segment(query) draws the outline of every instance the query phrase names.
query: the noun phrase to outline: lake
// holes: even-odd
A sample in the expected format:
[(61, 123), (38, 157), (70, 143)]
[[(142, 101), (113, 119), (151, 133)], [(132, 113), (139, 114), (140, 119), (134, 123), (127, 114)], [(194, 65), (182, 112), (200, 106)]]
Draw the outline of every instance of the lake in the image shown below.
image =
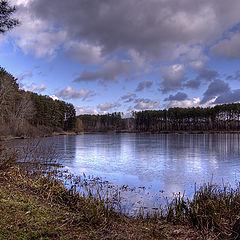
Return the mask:
[(125, 207), (133, 211), (142, 206), (149, 208), (157, 207), (160, 198), (168, 197), (172, 197), (174, 193), (182, 193), (190, 197), (194, 194), (195, 185), (199, 186), (204, 183), (231, 184), (234, 188), (240, 179), (240, 135), (236, 134), (143, 134), (126, 133), (122, 134), (88, 134), (73, 136), (60, 136), (43, 139), (50, 144), (54, 143), (59, 154), (60, 163), (70, 172), (79, 175), (84, 173), (88, 176), (99, 177), (117, 186), (126, 185), (135, 191), (127, 191), (122, 193), (122, 199), (126, 202)]

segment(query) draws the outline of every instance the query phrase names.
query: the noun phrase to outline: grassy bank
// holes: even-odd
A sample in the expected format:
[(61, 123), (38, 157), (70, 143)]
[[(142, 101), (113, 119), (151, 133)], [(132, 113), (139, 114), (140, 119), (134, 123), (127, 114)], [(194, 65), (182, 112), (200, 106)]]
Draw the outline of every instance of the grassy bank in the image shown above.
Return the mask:
[(40, 167), (38, 171), (27, 171), (23, 164), (20, 168), (16, 161), (18, 157), (16, 152), (8, 149), (4, 150), (0, 148), (0, 239), (117, 239), (121, 240), (126, 239), (239, 239), (240, 227), (240, 196), (239, 189), (233, 189), (229, 187), (225, 187), (221, 188), (217, 186), (207, 185), (197, 191), (193, 199), (187, 199), (181, 196), (177, 196), (166, 208), (164, 217), (161, 213), (143, 215), (133, 218), (114, 211), (114, 205), (102, 198), (101, 189), (94, 195), (91, 189), (86, 193), (81, 195), (73, 188), (66, 188), (62, 182), (56, 178), (55, 171), (45, 172)]
[(103, 200), (89, 196), (83, 196), (66, 189), (61, 182), (52, 178), (49, 174), (44, 176), (38, 173), (31, 174), (21, 169), (18, 168), (7, 171), (0, 171), (0, 239), (202, 239), (200, 233), (195, 232), (196, 230), (190, 225), (171, 222), (167, 222), (163, 219), (151, 219), (131, 218), (115, 212), (110, 207), (106, 207)]

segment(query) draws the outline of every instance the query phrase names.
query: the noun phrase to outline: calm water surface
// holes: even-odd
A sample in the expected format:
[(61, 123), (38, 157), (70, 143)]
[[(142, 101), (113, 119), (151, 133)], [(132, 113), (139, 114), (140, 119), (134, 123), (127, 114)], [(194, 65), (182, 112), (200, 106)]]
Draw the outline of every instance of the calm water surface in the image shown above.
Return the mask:
[[(69, 136), (61, 136), (50, 138), (46, 138), (46, 141), (54, 142), (61, 157), (60, 162), (71, 172), (75, 174), (84, 174), (101, 178), (119, 186), (124, 185), (128, 185), (129, 187), (139, 189), (138, 194), (134, 193), (125, 193), (123, 197), (135, 204), (143, 205), (147, 207), (155, 207), (156, 201), (160, 195), (170, 197), (175, 193), (181, 192), (190, 197), (193, 195), (195, 184), (199, 185), (210, 182), (221, 184), (230, 184), (235, 187), (237, 182), (240, 178), (240, 135), (236, 134), (186, 134), (182, 135), (174, 134), (100, 134)], [(140, 187), (144, 187), (146, 191), (140, 191)]]

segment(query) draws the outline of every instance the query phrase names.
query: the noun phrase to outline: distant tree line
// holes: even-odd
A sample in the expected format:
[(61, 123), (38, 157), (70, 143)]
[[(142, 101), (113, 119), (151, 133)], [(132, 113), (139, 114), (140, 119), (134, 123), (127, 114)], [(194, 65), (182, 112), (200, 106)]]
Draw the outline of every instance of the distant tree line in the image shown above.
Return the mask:
[(166, 131), (236, 131), (240, 131), (240, 103), (233, 103), (231, 104), (217, 105), (213, 107), (203, 108), (199, 107), (185, 108), (170, 108), (167, 110), (149, 110), (137, 112), (133, 112), (133, 117), (131, 118), (123, 119), (120, 113), (116, 113), (104, 115), (82, 115), (78, 116), (78, 121), (81, 131), (112, 131), (110, 130), (123, 131), (150, 132), (158, 133)]
[(73, 105), (65, 102), (53, 99), (47, 96), (42, 96), (35, 93), (29, 92), (19, 89), (16, 78), (15, 78), (4, 69), (0, 67), (0, 135), (13, 135), (15, 136), (28, 135), (32, 136), (46, 133), (50, 133), (57, 130), (73, 130), (75, 127), (76, 116), (75, 110)]
[(124, 129), (124, 121), (121, 116), (121, 113), (111, 113), (113, 114), (97, 115), (89, 115), (91, 114), (80, 115), (78, 116), (77, 125), (78, 130), (83, 131), (96, 132), (115, 131), (121, 130)]
[(134, 112), (134, 117), (136, 125), (136, 130), (139, 131), (160, 132), (163, 131), (177, 131), (181, 130), (185, 131), (194, 130), (215, 130), (219, 131), (232, 130), (240, 130), (240, 104), (238, 103), (229, 104), (217, 105), (213, 107), (203, 108), (199, 107), (185, 108), (170, 108), (167, 110), (150, 111)]

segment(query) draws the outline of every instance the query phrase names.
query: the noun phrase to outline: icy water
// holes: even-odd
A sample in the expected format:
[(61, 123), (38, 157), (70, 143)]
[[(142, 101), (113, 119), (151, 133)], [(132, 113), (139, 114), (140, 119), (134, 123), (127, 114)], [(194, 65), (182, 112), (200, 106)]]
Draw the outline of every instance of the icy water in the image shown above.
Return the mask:
[(99, 177), (117, 186), (127, 186), (135, 191), (127, 191), (122, 193), (122, 197), (127, 203), (128, 207), (131, 205), (135, 209), (140, 206), (151, 208), (158, 207), (159, 202), (159, 198), (168, 197), (172, 197), (174, 193), (181, 193), (191, 197), (194, 192), (195, 186), (199, 186), (205, 183), (230, 184), (235, 187), (237, 181), (240, 181), (240, 135), (236, 134), (139, 134), (125, 133), (123, 134), (90, 134), (74, 136), (60, 136), (44, 139), (44, 141), (55, 144), (59, 155), (60, 163), (64, 165), (65, 169), (75, 174), (80, 175), (84, 173), (87, 176)]

